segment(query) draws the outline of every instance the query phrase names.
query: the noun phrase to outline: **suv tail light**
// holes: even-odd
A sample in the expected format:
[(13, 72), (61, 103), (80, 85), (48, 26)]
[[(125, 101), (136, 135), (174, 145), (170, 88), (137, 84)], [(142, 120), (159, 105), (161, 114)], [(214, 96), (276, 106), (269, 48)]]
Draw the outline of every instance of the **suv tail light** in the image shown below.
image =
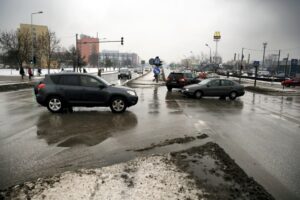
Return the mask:
[(46, 84), (42, 83), (38, 85), (37, 89), (40, 90), (46, 87)]
[(183, 78), (182, 78), (178, 80), (181, 82), (185, 82), (187, 80)]

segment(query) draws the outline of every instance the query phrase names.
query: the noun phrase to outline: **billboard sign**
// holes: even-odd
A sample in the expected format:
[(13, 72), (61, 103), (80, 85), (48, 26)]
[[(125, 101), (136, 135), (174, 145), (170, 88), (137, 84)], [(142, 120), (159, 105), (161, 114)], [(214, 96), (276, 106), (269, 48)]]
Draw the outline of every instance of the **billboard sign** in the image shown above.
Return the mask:
[(214, 40), (220, 40), (221, 39), (221, 35), (219, 31), (216, 31), (214, 34)]

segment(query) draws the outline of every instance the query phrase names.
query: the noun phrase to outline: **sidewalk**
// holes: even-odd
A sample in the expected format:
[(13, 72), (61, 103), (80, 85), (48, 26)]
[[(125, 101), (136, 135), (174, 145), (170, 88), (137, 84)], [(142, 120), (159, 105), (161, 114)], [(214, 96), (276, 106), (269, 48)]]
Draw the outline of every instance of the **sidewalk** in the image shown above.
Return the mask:
[(162, 79), (161, 77), (159, 81), (158, 82), (157, 84), (154, 80), (153, 82), (154, 77), (152, 72), (148, 72), (147, 74), (143, 75), (136, 79), (129, 82), (128, 84), (133, 85), (154, 85), (161, 86), (165, 85), (165, 83)]

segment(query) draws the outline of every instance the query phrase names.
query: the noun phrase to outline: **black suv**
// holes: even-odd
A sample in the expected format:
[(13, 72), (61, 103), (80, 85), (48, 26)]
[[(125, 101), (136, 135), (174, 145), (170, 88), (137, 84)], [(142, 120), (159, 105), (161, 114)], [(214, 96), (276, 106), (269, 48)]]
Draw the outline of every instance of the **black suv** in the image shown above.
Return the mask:
[(186, 85), (197, 83), (201, 82), (200, 81), (200, 80), (194, 73), (188, 72), (171, 72), (168, 77), (166, 81), (166, 85), (169, 92), (170, 90), (171, 92), (172, 88), (181, 88), (185, 86)]
[(138, 97), (133, 89), (128, 88), (120, 86), (120, 87), (115, 86), (107, 82), (103, 79), (99, 77), (92, 75), (88, 74), (72, 73), (58, 73), (56, 74), (45, 75), (45, 79), (37, 84), (34, 88), (34, 90), (37, 102), (43, 106), (47, 107), (49, 111), (56, 113), (56, 112), (60, 112), (66, 108), (72, 110), (72, 106), (80, 106), (91, 107), (98, 106), (105, 107), (109, 106), (113, 112), (118, 113), (124, 112), (126, 108), (135, 105), (138, 101)]

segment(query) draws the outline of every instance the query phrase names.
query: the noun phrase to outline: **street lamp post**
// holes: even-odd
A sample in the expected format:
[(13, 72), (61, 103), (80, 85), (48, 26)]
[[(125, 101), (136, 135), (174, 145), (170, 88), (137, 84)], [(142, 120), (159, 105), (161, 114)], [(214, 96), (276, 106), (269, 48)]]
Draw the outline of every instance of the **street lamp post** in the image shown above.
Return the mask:
[(211, 48), (208, 44), (204, 44), (210, 49), (210, 64), (212, 62), (211, 57)]
[(32, 57), (31, 55), (32, 61), (31, 60), (32, 64), (32, 68), (33, 68), (32, 70), (34, 75), (34, 52), (33, 37), (33, 15), (36, 14), (42, 14), (43, 12), (44, 11), (41, 11), (37, 12), (31, 13), (31, 43), (32, 53)]

